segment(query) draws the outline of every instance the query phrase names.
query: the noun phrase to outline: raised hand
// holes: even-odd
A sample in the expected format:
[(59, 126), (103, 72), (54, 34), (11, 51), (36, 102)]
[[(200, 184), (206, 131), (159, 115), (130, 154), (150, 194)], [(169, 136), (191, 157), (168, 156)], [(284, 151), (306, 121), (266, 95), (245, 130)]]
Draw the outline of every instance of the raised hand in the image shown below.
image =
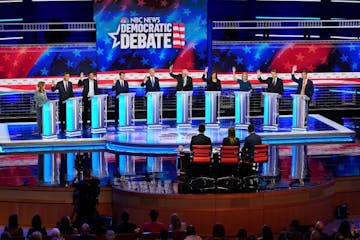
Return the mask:
[(115, 85), (117, 80), (118, 79), (113, 79), (113, 85)]
[(147, 74), (146, 76), (145, 74), (144, 81), (143, 81), (145, 84), (148, 78)]
[(261, 74), (261, 72), (258, 68), (257, 73), (257, 75), (260, 76)]
[(236, 67), (234, 65), (232, 68), (232, 72), (235, 73), (236, 71)]
[(208, 71), (208, 67), (206, 67), (204, 71), (205, 75)]
[(55, 86), (55, 80), (52, 80), (52, 84), (50, 85)]
[(172, 73), (173, 71), (173, 64), (169, 66), (169, 72)]
[(292, 68), (292, 73), (295, 73), (297, 70), (297, 66), (295, 64)]

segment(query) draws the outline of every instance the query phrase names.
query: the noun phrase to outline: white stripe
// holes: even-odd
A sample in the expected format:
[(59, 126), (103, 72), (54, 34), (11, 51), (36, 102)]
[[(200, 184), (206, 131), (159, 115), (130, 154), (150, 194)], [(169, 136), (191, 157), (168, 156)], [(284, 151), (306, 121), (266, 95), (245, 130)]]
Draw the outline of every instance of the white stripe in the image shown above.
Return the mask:
[(5, 123), (0, 123), (0, 141), (10, 141), (10, 138), (8, 130), (8, 125)]

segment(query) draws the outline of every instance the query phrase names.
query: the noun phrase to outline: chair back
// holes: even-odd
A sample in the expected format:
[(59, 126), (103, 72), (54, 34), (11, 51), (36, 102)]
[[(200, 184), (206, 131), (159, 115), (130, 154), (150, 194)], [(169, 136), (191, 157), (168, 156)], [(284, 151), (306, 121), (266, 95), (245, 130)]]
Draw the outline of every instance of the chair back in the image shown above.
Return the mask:
[(192, 148), (193, 148), (192, 153), (192, 162), (195, 163), (210, 163), (211, 161), (211, 145), (193, 145)]
[(267, 144), (258, 144), (260, 145), (255, 145), (254, 156), (254, 162), (257, 163), (267, 162), (268, 160), (268, 153), (269, 145)]
[(221, 163), (233, 163), (237, 164), (239, 160), (239, 147), (237, 146), (221, 146), (220, 157), (221, 155)]

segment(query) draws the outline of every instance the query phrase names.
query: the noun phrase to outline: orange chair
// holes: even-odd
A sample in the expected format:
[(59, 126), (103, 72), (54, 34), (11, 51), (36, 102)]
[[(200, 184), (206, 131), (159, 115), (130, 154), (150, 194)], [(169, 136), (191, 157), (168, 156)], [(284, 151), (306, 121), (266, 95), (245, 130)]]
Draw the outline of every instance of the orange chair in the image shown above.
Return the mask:
[(193, 145), (192, 156), (192, 162), (195, 163), (211, 163), (211, 145)]
[(268, 155), (269, 145), (267, 144), (258, 144), (260, 145), (255, 145), (254, 156), (254, 163), (261, 163), (268, 162)]
[(221, 146), (220, 156), (221, 158), (221, 163), (237, 164), (239, 161), (239, 147), (237, 146)]

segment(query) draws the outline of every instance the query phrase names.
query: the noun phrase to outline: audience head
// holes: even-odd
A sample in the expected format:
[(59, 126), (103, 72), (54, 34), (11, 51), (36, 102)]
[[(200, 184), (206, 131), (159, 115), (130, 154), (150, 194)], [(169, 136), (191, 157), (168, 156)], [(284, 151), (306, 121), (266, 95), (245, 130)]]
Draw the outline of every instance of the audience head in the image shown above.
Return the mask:
[(178, 230), (181, 228), (181, 221), (178, 215), (176, 214), (178, 213), (173, 213), (170, 217), (170, 222), (172, 226), (172, 229), (173, 231)]
[(248, 127), (248, 131), (249, 133), (253, 133), (255, 130), (255, 126), (252, 124), (251, 123)]
[(121, 214), (121, 220), (124, 222), (128, 222), (129, 220), (130, 215), (129, 214), (128, 212), (124, 210)]
[(90, 227), (87, 223), (83, 223), (81, 227), (81, 233), (82, 235), (86, 235), (90, 233)]
[(121, 80), (125, 80), (125, 72), (119, 72), (119, 76)]
[(219, 223), (217, 223), (213, 225), (212, 234), (212, 236), (217, 238), (221, 238), (225, 237), (226, 234), (224, 225)]
[(0, 240), (10, 240), (11, 238), (11, 234), (9, 232), (5, 231), (1, 234)]
[(238, 240), (246, 240), (247, 238), (247, 231), (243, 228), (239, 228), (238, 231), (237, 236)]
[(33, 216), (32, 221), (32, 228), (39, 229), (42, 227), (42, 221), (40, 215), (37, 214)]
[(38, 231), (36, 231), (32, 233), (30, 239), (33, 240), (42, 240), (42, 234)]
[(71, 225), (71, 221), (69, 216), (63, 216), (60, 221), (60, 225), (64, 227), (70, 227)]
[(182, 69), (182, 76), (183, 78), (187, 76), (188, 74), (188, 70), (186, 69)]
[(344, 220), (340, 223), (340, 224), (338, 228), (338, 232), (342, 234), (343, 236), (343, 237), (347, 238), (351, 238), (351, 226), (349, 222), (350, 221)]
[(8, 219), (8, 227), (11, 228), (17, 228), (19, 226), (18, 221), (18, 215), (16, 214), (11, 214)]
[(107, 230), (105, 236), (105, 240), (114, 240), (115, 238), (115, 232), (112, 230)]
[(242, 81), (247, 82), (248, 80), (248, 73), (247, 72), (243, 72), (242, 75)]
[(337, 234), (336, 232), (334, 239), (337, 240), (344, 240), (345, 239), (342, 233), (338, 232)]
[(265, 240), (273, 240), (273, 235), (272, 230), (269, 226), (265, 225), (264, 225), (262, 229), (262, 239)]
[(228, 130), (228, 137), (231, 138), (235, 138), (235, 128), (233, 127), (229, 127)]
[(273, 78), (277, 77), (277, 73), (276, 69), (272, 69), (270, 73), (271, 73), (272, 78)]
[(324, 223), (323, 222), (319, 220), (319, 221), (316, 222), (315, 226), (315, 230), (316, 230), (321, 232), (322, 231), (324, 227)]
[(63, 78), (66, 82), (67, 81), (70, 79), (70, 73), (69, 72), (65, 72)]
[(199, 133), (204, 133), (206, 128), (205, 129), (205, 125), (203, 124), (199, 124), (198, 129)]
[(299, 230), (300, 224), (298, 220), (297, 219), (293, 219), (290, 224), (290, 230), (294, 230), (295, 231)]
[(303, 79), (307, 79), (308, 72), (305, 68), (304, 71), (303, 69), (301, 74)]
[(51, 229), (48, 235), (52, 238), (50, 239), (60, 239), (60, 230), (58, 228), (55, 228)]
[(157, 219), (159, 215), (158, 211), (157, 211), (154, 209), (152, 209), (149, 214), (151, 221), (153, 222), (157, 221)]
[(187, 236), (196, 235), (196, 231), (194, 226), (192, 225), (188, 225), (186, 228), (186, 234)]

